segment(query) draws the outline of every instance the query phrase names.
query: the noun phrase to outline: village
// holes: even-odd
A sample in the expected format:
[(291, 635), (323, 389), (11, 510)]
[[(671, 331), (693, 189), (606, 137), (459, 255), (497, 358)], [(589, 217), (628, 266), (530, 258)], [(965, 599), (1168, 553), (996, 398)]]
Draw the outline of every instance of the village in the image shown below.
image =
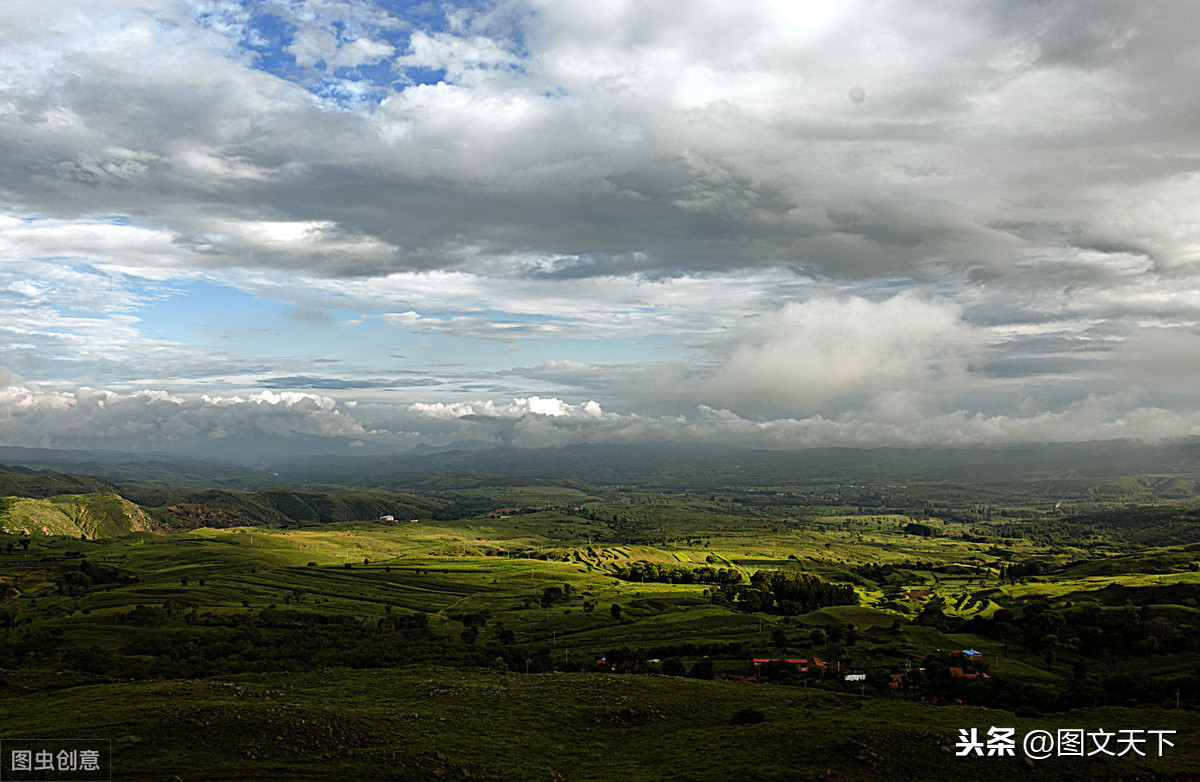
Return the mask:
[[(807, 687), (811, 683), (845, 690), (857, 688), (860, 694), (865, 694), (868, 687), (875, 691), (883, 689), (908, 692), (920, 691), (927, 680), (927, 666), (909, 667), (902, 671), (883, 669), (868, 671), (844, 667), (840, 662), (828, 664), (819, 657), (755, 657), (750, 659), (744, 673), (714, 672), (712, 663), (706, 659), (699, 660), (688, 670), (679, 658), (650, 658), (642, 660), (611, 659), (606, 656), (597, 659), (594, 666), (579, 668), (580, 673), (595, 672), (685, 676), (736, 682), (777, 684)], [(949, 651), (938, 670), (951, 678), (965, 681), (991, 678), (983, 661), (983, 654), (975, 649)], [(935, 694), (921, 700), (934, 704), (940, 702)], [(954, 703), (962, 703), (962, 699), (950, 699)]]

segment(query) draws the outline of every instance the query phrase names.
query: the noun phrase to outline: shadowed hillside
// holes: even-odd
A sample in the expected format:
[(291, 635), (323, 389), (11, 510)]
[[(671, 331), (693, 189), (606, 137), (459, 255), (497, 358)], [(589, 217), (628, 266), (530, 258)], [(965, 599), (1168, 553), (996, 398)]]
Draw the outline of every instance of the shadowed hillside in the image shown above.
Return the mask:
[(105, 479), (89, 475), (71, 475), (16, 466), (0, 465), (0, 496), (14, 496), (44, 498), (62, 494), (82, 494), (96, 492), (116, 492), (119, 487)]
[(123, 492), (125, 497), (147, 507), (176, 527), (290, 526), (305, 524), (377, 519), (387, 515), (402, 518), (428, 517), (438, 512), (446, 503), (405, 494), (385, 492), (315, 493), (276, 488), (254, 493), (219, 490), (191, 493), (156, 490)]

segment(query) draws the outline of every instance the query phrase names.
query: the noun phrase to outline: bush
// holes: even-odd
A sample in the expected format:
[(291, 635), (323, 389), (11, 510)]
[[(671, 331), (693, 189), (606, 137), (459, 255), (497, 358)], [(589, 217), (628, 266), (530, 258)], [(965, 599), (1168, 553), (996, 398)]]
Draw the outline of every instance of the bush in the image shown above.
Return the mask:
[(732, 725), (745, 725), (758, 724), (763, 722), (767, 719), (764, 713), (754, 708), (744, 708), (735, 713), (730, 719), (729, 723)]

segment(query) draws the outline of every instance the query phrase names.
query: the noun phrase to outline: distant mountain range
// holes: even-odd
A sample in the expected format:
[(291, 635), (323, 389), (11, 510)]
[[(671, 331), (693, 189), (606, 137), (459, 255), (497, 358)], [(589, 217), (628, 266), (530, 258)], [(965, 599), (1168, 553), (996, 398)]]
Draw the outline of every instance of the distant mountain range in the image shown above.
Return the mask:
[(31, 486), (39, 480), (55, 485), (48, 472), (93, 476), (126, 487), (200, 491), (208, 489), (255, 491), (277, 486), (326, 490), (342, 488), (405, 490), (417, 488), (422, 477), (443, 472), (566, 479), (596, 485), (665, 486), (683, 488), (718, 485), (765, 486), (839, 482), (943, 482), (981, 484), (1050, 479), (1090, 479), (1150, 475), (1200, 476), (1200, 438), (1160, 445), (1146, 445), (1126, 441), (977, 448), (818, 448), (792, 451), (739, 449), (725, 446), (625, 445), (599, 444), (540, 449), (495, 448), (480, 450), (433, 450), (396, 455), (306, 457), (254, 467), (208, 460), (184, 460), (166, 455), (137, 455), (108, 451), (69, 451), (0, 447), (0, 462), (13, 465), (0, 481), (25, 470)]
[(1200, 440), (1158, 446), (1118, 443), (958, 449), (836, 448), (784, 451), (597, 445), (531, 450), (505, 448), (367, 457), (304, 458), (256, 469), (202, 460), (151, 459), (112, 452), (69, 452), (0, 448), (0, 459), (20, 458), (20, 464), (0, 467), (0, 520), (13, 531), (92, 536), (141, 531), (253, 525), (282, 526), (381, 518), (453, 518), (486, 510), (494, 497), (518, 487), (554, 488), (591, 494), (601, 489), (626, 487), (654, 491), (772, 489), (837, 485), (836, 495), (849, 494), (874, 507), (887, 502), (885, 495), (900, 503), (953, 498), (965, 503), (986, 503), (999, 496), (1044, 502), (1065, 499), (1095, 507), (1156, 504), (1200, 505)]

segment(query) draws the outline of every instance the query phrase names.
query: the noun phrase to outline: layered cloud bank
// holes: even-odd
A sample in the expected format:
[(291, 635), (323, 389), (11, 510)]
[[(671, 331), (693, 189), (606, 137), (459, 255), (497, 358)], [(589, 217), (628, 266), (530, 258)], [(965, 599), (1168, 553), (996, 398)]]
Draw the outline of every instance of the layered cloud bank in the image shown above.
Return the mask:
[[(288, 440), (343, 453), (363, 448), (401, 450), (420, 444), (501, 445), (535, 448), (587, 443), (720, 443), (755, 448), (780, 449), (829, 445), (958, 446), (989, 444), (1070, 442), (1121, 439), (1155, 442), (1200, 435), (1200, 414), (1182, 415), (1164, 409), (1136, 406), (1136, 400), (1092, 397), (1059, 411), (1020, 416), (969, 414), (961, 410), (939, 415), (810, 417), (750, 420), (728, 410), (699, 406), (688, 415), (650, 416), (606, 412), (594, 401), (573, 405), (556, 398), (535, 397), (468, 403), (415, 403), (392, 409), (337, 401), (325, 396), (295, 392), (255, 394), (249, 397), (179, 397), (162, 392), (117, 393), (83, 389), (73, 393), (40, 393), (12, 387), (0, 393), (0, 427), (9, 442), (45, 448), (104, 448), (224, 457), (238, 462), (296, 456), (285, 450)], [(384, 420), (397, 429), (380, 428)]]
[(0, 5), (0, 383), (9, 385), (0, 414), (0, 444), (150, 446), (260, 439), (279, 451), (361, 444), (396, 448), (422, 441), (545, 443), (668, 438), (803, 445), (1141, 438), (1194, 434), (1200, 364), (1200, 98), (1193, 36), (1200, 10), (1180, 3), (834, 2), (496, 1), (400, 6), (363, 0), (134, 0), (112, 3), (6, 1)]

